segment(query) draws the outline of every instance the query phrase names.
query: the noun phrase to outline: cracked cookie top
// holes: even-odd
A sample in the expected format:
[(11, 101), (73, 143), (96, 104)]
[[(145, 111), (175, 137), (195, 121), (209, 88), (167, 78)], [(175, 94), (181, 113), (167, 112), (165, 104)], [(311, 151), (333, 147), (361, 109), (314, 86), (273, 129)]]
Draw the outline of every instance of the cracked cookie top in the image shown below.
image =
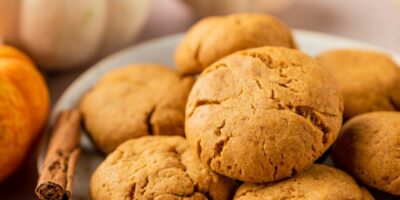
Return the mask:
[(227, 55), (240, 50), (263, 46), (280, 46), (292, 48), (296, 48), (296, 46), (290, 30), (286, 25), (274, 17), (266, 14), (256, 14), (242, 13), (219, 17), (209, 17), (202, 20), (195, 24), (186, 34), (183, 40), (178, 46), (175, 52), (175, 61), (181, 74), (197, 74), (217, 60)]
[(393, 60), (387, 55), (382, 53), (364, 50), (348, 49), (341, 49), (339, 50), (333, 50), (323, 53), (318, 56), (318, 60), (324, 68), (328, 69), (333, 75), (337, 82), (342, 94), (344, 101), (344, 116), (345, 120), (349, 119), (354, 116), (368, 112), (377, 111), (393, 111), (400, 110), (400, 69)]
[(187, 139), (203, 162), (210, 166), (214, 171), (232, 178), (248, 182), (267, 182), (279, 180), (290, 176), (310, 166), (316, 159), (322, 155), (335, 139), (341, 126), (343, 107), (341, 98), (332, 77), (320, 67), (314, 59), (296, 50), (280, 47), (262, 47), (237, 52), (218, 61), (204, 71), (197, 80), (189, 96), (186, 108), (186, 118), (185, 127)]
[(179, 136), (146, 136), (141, 138), (129, 140), (122, 144), (112, 153), (107, 158), (96, 170), (91, 178), (90, 189), (90, 193), (93, 200), (109, 200), (113, 199), (138, 200), (227, 200), (232, 198), (236, 184), (230, 179), (220, 176), (213, 172), (196, 157), (195, 153), (190, 150), (185, 139)]
[(303, 200), (319, 200), (323, 199), (328, 200), (342, 200), (346, 199), (359, 200), (372, 200), (374, 199), (366, 189), (357, 185), (356, 181), (350, 176), (340, 170), (320, 164), (313, 164), (311, 167), (291, 178), (274, 184), (255, 184), (245, 183), (239, 188), (235, 195), (234, 200), (267, 200), (280, 199)]
[(332, 157), (336, 166), (343, 169), (359, 179), (365, 184), (383, 191), (396, 195), (400, 195), (400, 113), (388, 111), (382, 111), (363, 114), (351, 119), (344, 125), (339, 137), (333, 146), (332, 151)]
[(114, 69), (101, 78), (92, 89), (85, 94), (81, 102), (80, 106), (86, 128), (96, 144), (103, 152), (108, 153), (114, 150), (118, 145), (127, 140), (133, 138), (146, 135), (184, 135), (183, 124), (184, 126), (184, 110), (188, 94), (194, 81), (192, 77), (180, 77), (176, 71), (163, 66), (152, 64), (138, 64), (130, 66)]

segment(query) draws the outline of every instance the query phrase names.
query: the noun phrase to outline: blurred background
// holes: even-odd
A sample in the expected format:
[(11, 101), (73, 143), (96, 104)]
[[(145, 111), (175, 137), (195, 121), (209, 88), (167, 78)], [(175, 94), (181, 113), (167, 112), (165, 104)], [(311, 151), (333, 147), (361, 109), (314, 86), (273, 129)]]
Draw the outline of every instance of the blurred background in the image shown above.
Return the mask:
[[(400, 0), (338, 0), (332, 1), (310, 0), (152, 0), (85, 0), (53, 1), (37, 0), (38, 4), (30, 3), (36, 1), (14, 0), (0, 0), (0, 41), (18, 46), (27, 51), (39, 64), (47, 80), (50, 91), (52, 103), (55, 103), (67, 86), (78, 76), (98, 60), (122, 48), (154, 38), (186, 31), (191, 25), (202, 17), (210, 15), (221, 15), (234, 12), (247, 11), (267, 12), (276, 16), (294, 28), (316, 31), (355, 39), (386, 48), (400, 53)], [(33, 192), (37, 178), (35, 156), (33, 152), (18, 172), (0, 185), (0, 199), (34, 199)], [(90, 19), (105, 23), (86, 24), (87, 30), (74, 24), (78, 17), (87, 18), (89, 23)], [(47, 47), (55, 44), (59, 45), (54, 52), (49, 52)], [(45, 13), (42, 8), (39, 3), (46, 4)], [(92, 12), (83, 12), (88, 7), (92, 8)], [(51, 34), (54, 38), (39, 38)], [(79, 32), (76, 36), (72, 30)]]

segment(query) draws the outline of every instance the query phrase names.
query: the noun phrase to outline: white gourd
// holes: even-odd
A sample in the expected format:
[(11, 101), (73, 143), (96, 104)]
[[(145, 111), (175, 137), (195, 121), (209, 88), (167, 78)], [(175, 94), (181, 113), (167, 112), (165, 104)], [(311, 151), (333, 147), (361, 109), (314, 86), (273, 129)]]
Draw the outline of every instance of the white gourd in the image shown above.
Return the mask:
[[(84, 62), (86, 58), (91, 58), (96, 52), (100, 44), (103, 31), (105, 27), (106, 13), (106, 0), (87, 0), (76, 2), (79, 0), (23, 0), (21, 3), (20, 26), (21, 40), (25, 47), (39, 63), (48, 66), (66, 67)], [(44, 61), (44, 63), (39, 62)]]
[(42, 68), (57, 70), (81, 66), (95, 59), (110, 53), (129, 44), (138, 34), (146, 21), (152, 0), (0, 0), (0, 36), (5, 43), (10, 43), (20, 46), (26, 50)]
[(150, 2), (153, 0), (108, 0), (108, 10), (107, 14), (108, 16), (106, 28), (104, 38), (100, 49), (102, 49), (101, 55), (108, 54), (127, 44), (132, 40), (132, 36), (135, 36), (139, 34), (147, 19), (148, 13), (150, 9), (152, 4)]
[(233, 13), (238, 12), (271, 12), (278, 11), (282, 9), (288, 5), (292, 0), (183, 0), (191, 5), (195, 12), (202, 17), (212, 15), (224, 15)]

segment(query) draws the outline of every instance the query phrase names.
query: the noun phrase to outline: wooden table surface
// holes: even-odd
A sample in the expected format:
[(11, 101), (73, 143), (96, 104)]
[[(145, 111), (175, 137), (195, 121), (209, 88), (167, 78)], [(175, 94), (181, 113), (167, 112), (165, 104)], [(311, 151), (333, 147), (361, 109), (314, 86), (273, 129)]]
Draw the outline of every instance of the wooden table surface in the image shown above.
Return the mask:
[[(332, 1), (310, 0), (289, 0), (292, 2), (285, 9), (273, 14), (289, 24), (291, 27), (323, 32), (338, 35), (355, 39), (390, 49), (400, 53), (400, 0), (340, 0)], [(184, 31), (194, 23), (197, 19), (189, 8), (178, 0), (156, 0), (147, 24), (140, 37), (136, 42), (141, 42), (153, 38)], [(18, 172), (0, 185), (0, 200), (23, 200), (34, 199), (34, 195), (33, 191), (36, 183), (37, 176), (35, 148), (32, 148), (30, 156), (26, 160)], [(80, 74), (88, 67), (84, 67), (77, 70), (61, 73), (48, 73), (46, 74), (51, 94), (52, 102), (56, 102), (59, 97), (68, 85)]]

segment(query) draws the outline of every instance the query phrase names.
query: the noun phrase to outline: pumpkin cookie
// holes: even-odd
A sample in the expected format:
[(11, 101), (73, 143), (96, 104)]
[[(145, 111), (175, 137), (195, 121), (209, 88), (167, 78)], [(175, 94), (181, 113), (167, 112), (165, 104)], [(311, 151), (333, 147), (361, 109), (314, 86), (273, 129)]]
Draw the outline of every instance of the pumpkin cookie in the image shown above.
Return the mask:
[(189, 148), (185, 139), (179, 136), (149, 136), (127, 141), (121, 145), (112, 153), (105, 160), (94, 173), (91, 179), (90, 188), (90, 193), (93, 200), (123, 199), (146, 200), (205, 200), (209, 199), (220, 200), (226, 200), (231, 199), (236, 184), (232, 181), (213, 172), (204, 165)]
[(195, 74), (199, 73), (215, 61), (227, 55), (240, 50), (263, 46), (280, 46), (292, 48), (296, 47), (295, 43), (290, 30), (286, 25), (274, 17), (266, 14), (243, 14), (236, 14), (220, 17), (209, 17), (202, 20), (196, 24), (189, 30), (184, 38), (175, 51), (175, 60), (180, 72), (184, 74)]
[(344, 101), (344, 118), (347, 119), (363, 113), (375, 111), (392, 110), (400, 110), (400, 70), (393, 60), (387, 55), (382, 53), (362, 50), (343, 49), (326, 52), (317, 57), (322, 66), (329, 70), (334, 76), (342, 93)]
[(396, 112), (374, 112), (368, 113), (355, 117), (347, 122), (344, 126), (336, 142), (333, 147), (332, 157), (334, 161), (335, 165), (343, 169), (362, 181), (364, 183), (370, 186), (395, 195), (400, 195), (400, 113)]
[(342, 100), (332, 77), (320, 67), (314, 59), (296, 50), (279, 47), (264, 47), (241, 51), (226, 57), (213, 64), (202, 73), (195, 84), (189, 96), (186, 111), (186, 135), (189, 142), (203, 162), (210, 166), (214, 171), (232, 178), (248, 182), (267, 182), (279, 180), (288, 177), (312, 164), (319, 157), (323, 154), (336, 138), (342, 123)]
[(245, 183), (239, 188), (235, 195), (234, 200), (282, 200), (286, 199), (307, 200), (346, 200), (350, 199), (355, 200), (372, 200), (374, 199), (365, 188), (358, 186), (354, 179), (345, 173), (337, 169), (323, 165), (317, 164), (313, 164), (310, 168), (289, 179), (273, 184), (255, 184)]
[(146, 64), (140, 64), (121, 68), (115, 69), (107, 73), (83, 98), (80, 106), (83, 116), (85, 125), (91, 136), (96, 144), (103, 152), (108, 153), (112, 151), (121, 143), (129, 139), (147, 135), (184, 135), (183, 124), (184, 126), (184, 110), (188, 94), (194, 81), (191, 77), (180, 77), (178, 73), (169, 68), (158, 65)]

